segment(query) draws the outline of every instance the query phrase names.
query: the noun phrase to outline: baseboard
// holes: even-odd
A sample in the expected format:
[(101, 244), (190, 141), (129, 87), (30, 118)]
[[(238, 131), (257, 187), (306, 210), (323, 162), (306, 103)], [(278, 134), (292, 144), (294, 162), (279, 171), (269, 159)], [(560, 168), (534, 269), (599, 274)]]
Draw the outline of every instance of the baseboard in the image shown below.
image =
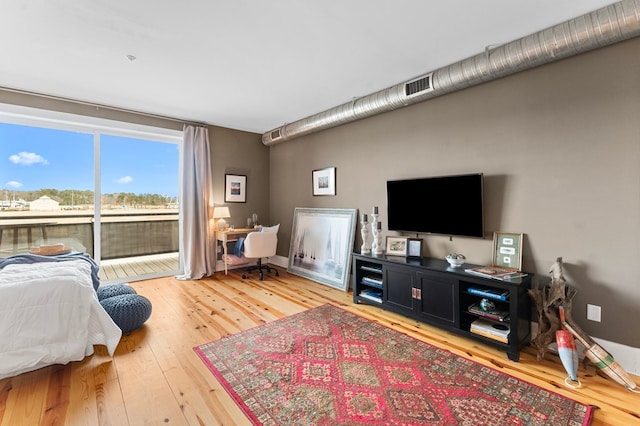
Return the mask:
[(286, 269), (288, 266), (288, 257), (285, 257), (277, 255), (276, 256), (269, 258), (269, 263)]

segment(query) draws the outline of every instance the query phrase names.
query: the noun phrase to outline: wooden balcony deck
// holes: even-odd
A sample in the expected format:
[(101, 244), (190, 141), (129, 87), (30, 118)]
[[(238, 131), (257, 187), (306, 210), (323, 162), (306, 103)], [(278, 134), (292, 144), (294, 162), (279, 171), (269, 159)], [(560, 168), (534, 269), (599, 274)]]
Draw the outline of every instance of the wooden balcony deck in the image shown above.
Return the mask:
[(164, 254), (158, 254), (107, 260), (102, 261), (100, 265), (100, 278), (102, 282), (113, 282), (136, 281), (151, 278), (172, 275), (178, 273), (179, 265), (179, 253), (166, 253)]

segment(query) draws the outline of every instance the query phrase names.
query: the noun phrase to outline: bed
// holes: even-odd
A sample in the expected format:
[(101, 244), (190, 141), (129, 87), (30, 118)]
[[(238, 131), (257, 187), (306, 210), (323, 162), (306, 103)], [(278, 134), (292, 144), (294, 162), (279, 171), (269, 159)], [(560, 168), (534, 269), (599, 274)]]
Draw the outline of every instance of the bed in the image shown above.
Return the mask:
[(121, 331), (99, 303), (95, 290), (99, 284), (97, 280), (97, 268), (90, 258), (83, 256), (52, 257), (24, 255), (0, 260), (0, 379), (13, 376), (53, 364), (65, 364), (72, 361), (78, 361), (94, 353), (94, 345), (105, 345), (109, 355), (113, 355), (122, 335)]

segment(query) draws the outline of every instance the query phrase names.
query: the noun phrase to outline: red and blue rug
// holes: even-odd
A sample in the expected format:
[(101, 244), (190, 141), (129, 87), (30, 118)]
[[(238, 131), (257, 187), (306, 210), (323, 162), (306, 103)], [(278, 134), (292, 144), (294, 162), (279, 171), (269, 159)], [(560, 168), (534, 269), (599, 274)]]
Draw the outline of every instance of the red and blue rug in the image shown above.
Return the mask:
[(592, 420), (593, 408), (426, 343), (334, 306), (327, 304), (193, 348), (253, 423), (257, 425), (543, 425), (588, 425)]

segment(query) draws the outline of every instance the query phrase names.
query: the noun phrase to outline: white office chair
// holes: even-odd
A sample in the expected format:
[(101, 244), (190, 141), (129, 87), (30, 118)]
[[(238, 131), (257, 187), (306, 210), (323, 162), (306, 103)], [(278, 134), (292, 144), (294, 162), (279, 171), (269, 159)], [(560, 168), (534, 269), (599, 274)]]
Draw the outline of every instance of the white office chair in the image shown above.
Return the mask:
[(259, 270), (259, 279), (263, 281), (263, 269), (268, 272), (275, 271), (275, 276), (279, 276), (278, 270), (269, 266), (268, 259), (266, 264), (262, 262), (262, 258), (268, 258), (276, 254), (277, 244), (277, 232), (250, 232), (244, 241), (244, 256), (247, 258), (257, 258), (257, 264), (249, 266), (242, 274), (243, 279), (247, 277), (247, 274), (254, 270)]

